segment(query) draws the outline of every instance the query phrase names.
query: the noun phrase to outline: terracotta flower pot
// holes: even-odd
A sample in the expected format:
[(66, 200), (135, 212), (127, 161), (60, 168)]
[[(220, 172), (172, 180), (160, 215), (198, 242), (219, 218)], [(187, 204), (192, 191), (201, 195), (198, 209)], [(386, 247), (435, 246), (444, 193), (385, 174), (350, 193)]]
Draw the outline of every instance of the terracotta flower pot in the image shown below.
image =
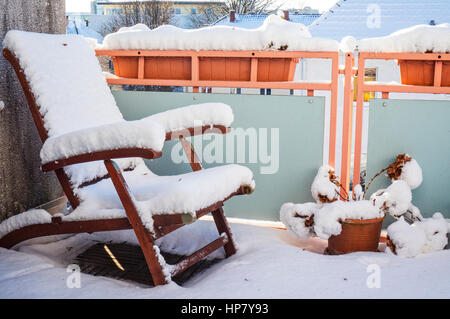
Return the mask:
[[(250, 81), (251, 71), (251, 57), (199, 57), (199, 80), (204, 81)], [(144, 66), (143, 79), (150, 79), (177, 80), (190, 80), (192, 76), (191, 63), (191, 58), (187, 56), (167, 57), (163, 56), (151, 57), (144, 57)], [(270, 81), (278, 82), (281, 81), (293, 81), (295, 70), (298, 59), (294, 58), (257, 58), (258, 64), (257, 81), (265, 82)], [(131, 78), (138, 78), (139, 55), (132, 56), (112, 56), (115, 74), (120, 77)]]
[[(401, 80), (402, 84), (413, 85), (428, 86), (432, 86), (434, 82), (435, 61), (413, 60), (397, 60), (400, 67), (401, 76)], [(441, 86), (450, 86), (450, 62), (442, 62), (442, 69)]]
[(359, 251), (377, 251), (379, 242), (382, 225), (382, 222), (385, 216), (380, 218), (363, 220), (347, 219), (341, 223), (342, 225), (342, 230), (340, 234), (335, 236), (331, 236), (328, 240), (328, 246), (325, 252), (332, 255), (343, 254)]

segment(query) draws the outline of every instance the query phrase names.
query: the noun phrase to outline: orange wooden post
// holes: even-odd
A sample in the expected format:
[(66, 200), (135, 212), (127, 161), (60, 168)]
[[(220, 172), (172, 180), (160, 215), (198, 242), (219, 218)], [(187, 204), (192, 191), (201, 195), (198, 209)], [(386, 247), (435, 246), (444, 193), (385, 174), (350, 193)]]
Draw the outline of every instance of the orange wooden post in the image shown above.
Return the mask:
[(341, 158), (341, 183), (343, 187), (341, 190), (341, 196), (343, 197), (349, 193), (350, 174), (351, 160), (352, 124), (353, 102), (353, 90), (352, 86), (353, 66), (353, 54), (349, 52), (345, 56), (345, 65), (344, 74), (345, 78), (344, 87), (343, 124)]
[(331, 83), (331, 90), (330, 109), (330, 123), (329, 146), (329, 157), (328, 162), (330, 166), (335, 167), (336, 138), (337, 109), (338, 89), (339, 60), (339, 52), (334, 52), (331, 57), (332, 62)]
[(360, 183), (360, 173), (361, 159), (362, 147), (363, 113), (364, 91), (365, 62), (365, 58), (363, 54), (359, 52), (358, 63), (357, 90), (356, 118), (355, 135), (355, 146), (354, 157), (353, 180), (353, 187)]

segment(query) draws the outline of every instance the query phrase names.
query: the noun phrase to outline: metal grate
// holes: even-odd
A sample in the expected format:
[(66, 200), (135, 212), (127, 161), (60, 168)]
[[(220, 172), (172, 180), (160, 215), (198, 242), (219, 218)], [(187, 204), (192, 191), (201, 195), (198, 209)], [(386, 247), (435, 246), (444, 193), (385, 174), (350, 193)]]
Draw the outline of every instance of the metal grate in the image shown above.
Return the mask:
[[(99, 243), (90, 247), (75, 258), (75, 262), (80, 266), (81, 272), (96, 276), (103, 276), (121, 280), (126, 280), (135, 282), (150, 286), (154, 285), (143, 254), (140, 247), (126, 243)], [(192, 277), (208, 268), (217, 262), (215, 258), (214, 260), (203, 260), (199, 262), (173, 278), (173, 281), (180, 285), (184, 284)], [(175, 264), (186, 256), (183, 256), (162, 252), (162, 254), (168, 264)]]

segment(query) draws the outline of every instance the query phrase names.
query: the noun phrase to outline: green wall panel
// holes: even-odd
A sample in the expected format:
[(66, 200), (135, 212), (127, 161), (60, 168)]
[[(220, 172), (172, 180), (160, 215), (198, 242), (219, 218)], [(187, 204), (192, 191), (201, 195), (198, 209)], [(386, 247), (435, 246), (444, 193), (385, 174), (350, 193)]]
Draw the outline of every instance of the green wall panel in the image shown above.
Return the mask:
[[(271, 128), (279, 128), (279, 170), (274, 174), (261, 174), (260, 168), (268, 165), (261, 162), (259, 157), (257, 163), (248, 163), (249, 154), (246, 154), (246, 163), (237, 163), (249, 167), (254, 173), (256, 184), (256, 191), (250, 196), (236, 196), (226, 202), (225, 208), (227, 216), (267, 220), (279, 220), (279, 208), (285, 202), (303, 202), (312, 201), (310, 186), (317, 170), (322, 162), (322, 152), (324, 121), (324, 97), (318, 97), (240, 95), (150, 92), (122, 91), (112, 91), (115, 97), (119, 107), (127, 120), (139, 119), (155, 113), (186, 105), (208, 102), (223, 102), (232, 106), (235, 117), (233, 129), (240, 128), (244, 129), (251, 128), (267, 128), (267, 143), (263, 144), (268, 147), (270, 155), (270, 142), (272, 135)], [(187, 163), (176, 164), (172, 161), (171, 151), (176, 142), (170, 142), (165, 145), (162, 158), (147, 162), (152, 171), (160, 175), (171, 175), (192, 171)], [(209, 167), (223, 164), (212, 163), (203, 165)], [(195, 137), (193, 143), (195, 144), (203, 137)], [(248, 153), (250, 149), (248, 143), (245, 149)], [(210, 141), (204, 141), (203, 146), (207, 145)]]
[[(367, 165), (367, 180), (395, 159), (396, 154), (408, 153), (418, 161), (423, 171), (423, 184), (413, 191), (413, 202), (421, 211), (425, 217), (430, 217), (434, 212), (441, 211), (448, 219), (450, 215), (450, 101), (408, 100), (391, 100), (375, 99), (370, 101)], [(378, 189), (387, 187), (391, 182), (384, 176), (378, 176), (370, 187), (369, 193), (372, 193)]]

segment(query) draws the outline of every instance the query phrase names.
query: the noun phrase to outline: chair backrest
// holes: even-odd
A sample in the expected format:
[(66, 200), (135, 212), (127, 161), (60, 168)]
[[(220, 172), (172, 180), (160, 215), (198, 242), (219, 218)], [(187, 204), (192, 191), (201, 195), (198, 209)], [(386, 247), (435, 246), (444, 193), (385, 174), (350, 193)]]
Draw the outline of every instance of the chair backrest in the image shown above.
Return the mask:
[(101, 68), (93, 50), (88, 41), (81, 36), (75, 35), (62, 35), (44, 34), (12, 30), (6, 34), (3, 45), (12, 51), (18, 59), (29, 83), (44, 121), (48, 136), (52, 137), (73, 131), (124, 120), (119, 110), (103, 76)]
[[(38, 115), (33, 114), (37, 127), (43, 140), (70, 132), (96, 126), (117, 122), (124, 120), (122, 115), (107, 84), (96, 56), (94, 50), (86, 39), (77, 35), (63, 35), (45, 34), (13, 30), (7, 33), (3, 42), (3, 46), (15, 55), (26, 78), (27, 84), (21, 84), (27, 96), (27, 85), (33, 94), (26, 98), (37, 106), (41, 118), (39, 122)], [(69, 166), (64, 169), (74, 188), (107, 175), (107, 171), (102, 162), (93, 162)], [(134, 167), (136, 163), (134, 159), (121, 159), (119, 165), (123, 168)]]

